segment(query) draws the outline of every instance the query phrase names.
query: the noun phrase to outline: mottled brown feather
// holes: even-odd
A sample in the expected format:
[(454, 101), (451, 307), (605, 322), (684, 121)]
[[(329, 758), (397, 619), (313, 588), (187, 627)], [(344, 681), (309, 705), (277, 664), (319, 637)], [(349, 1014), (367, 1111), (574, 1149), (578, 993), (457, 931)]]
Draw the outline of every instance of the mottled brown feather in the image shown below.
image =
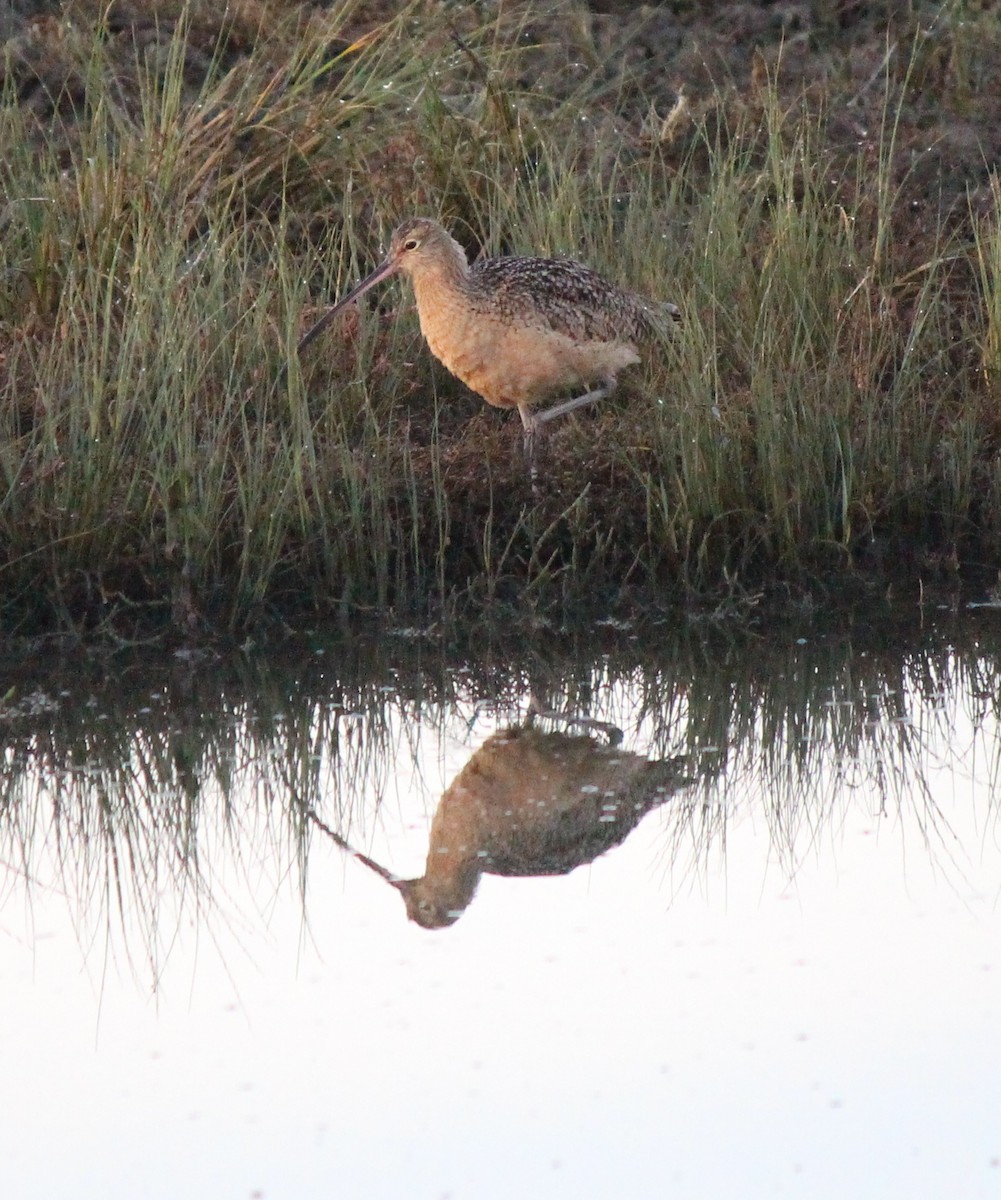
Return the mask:
[(568, 259), (545, 259), (533, 257), (504, 257), (484, 259), (474, 263), (469, 272), (468, 291), (472, 298), (482, 293), (485, 302), (506, 318), (534, 328), (550, 329), (581, 341), (647, 341), (663, 334), (665, 324), (652, 304), (615, 286), (584, 264)]

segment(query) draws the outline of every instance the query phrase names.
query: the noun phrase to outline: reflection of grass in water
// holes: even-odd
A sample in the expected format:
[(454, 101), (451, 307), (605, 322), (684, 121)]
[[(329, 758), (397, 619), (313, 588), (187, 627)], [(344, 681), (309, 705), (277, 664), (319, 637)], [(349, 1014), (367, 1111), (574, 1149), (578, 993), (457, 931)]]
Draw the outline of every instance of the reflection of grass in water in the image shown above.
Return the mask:
[(950, 814), (939, 807), (931, 785), (931, 773), (941, 766), (961, 773), (973, 768), (967, 757), (977, 742), (987, 755), (976, 764), (980, 781), (978, 803), (992, 797), (1001, 764), (996, 745), (977, 736), (997, 722), (997, 667), (991, 658), (929, 638), (926, 645), (904, 652), (881, 645), (881, 634), (862, 630), (853, 635), (810, 636), (807, 644), (763, 642), (754, 654), (733, 656), (734, 671), (692, 675), (693, 692), (688, 699), (689, 736), (697, 728), (696, 743), (721, 745), (718, 777), (712, 773), (701, 797), (679, 798), (691, 826), (675, 825), (674, 854), (686, 839), (693, 863), (705, 858), (715, 841), (725, 838), (727, 822), (741, 811), (760, 812), (767, 822), (772, 845), (787, 870), (794, 870), (798, 862), (837, 834), (848, 813), (860, 803), (876, 822), (886, 817), (903, 832), (918, 832), (931, 859), (958, 868), (962, 853), (950, 828)]
[[(790, 864), (836, 829), (857, 801), (918, 829), (934, 859), (952, 863), (948, 816), (937, 808), (927, 781), (959, 732), (966, 739), (997, 720), (1001, 682), (996, 663), (971, 634), (965, 644), (931, 633), (909, 650), (887, 649), (884, 629), (864, 630), (731, 643), (718, 633), (664, 638), (654, 656), (637, 661), (629, 642), (594, 661), (593, 641), (485, 647), (479, 661), (461, 660), (426, 646), (410, 651), (383, 642), (331, 641), (279, 662), (242, 656), (216, 661), (114, 661), (112, 672), (77, 662), (38, 685), (25, 670), (13, 673), (1, 714), (6, 730), (0, 812), (2, 858), (30, 890), (40, 883), (65, 889), (86, 949), (111, 936), (118, 925), (143, 940), (143, 954), (154, 974), (164, 965), (172, 939), (192, 912), (243, 910), (245, 888), (261, 904), (288, 882), (305, 890), (311, 837), (307, 808), (362, 847), (394, 784), (396, 762), (414, 756), (425, 739), (460, 736), (487, 701), (502, 725), (524, 713), (530, 688), (544, 693), (549, 707), (612, 721), (625, 731), (624, 745), (659, 758), (688, 753), (699, 782), (660, 810), (666, 850), (676, 871), (700, 870), (713, 850), (724, 848), (728, 821), (760, 806), (776, 849)], [(992, 786), (999, 778), (998, 746), (977, 770)], [(220, 875), (219, 858), (233, 859), (243, 881)]]

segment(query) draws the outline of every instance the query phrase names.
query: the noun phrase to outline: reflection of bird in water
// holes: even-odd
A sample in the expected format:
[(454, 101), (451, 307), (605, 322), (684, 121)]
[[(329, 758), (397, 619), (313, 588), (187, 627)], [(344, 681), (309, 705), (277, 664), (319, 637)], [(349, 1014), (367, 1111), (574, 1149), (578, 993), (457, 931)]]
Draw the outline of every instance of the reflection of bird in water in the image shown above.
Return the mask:
[[(432, 823), (425, 873), (419, 878), (401, 881), (362, 854), (356, 856), (398, 888), (404, 898), (409, 918), (428, 929), (451, 925), (470, 903), (482, 873), (509, 876), (560, 875), (591, 861), (623, 840), (644, 815), (691, 781), (684, 773), (685, 757), (656, 761), (599, 742), (593, 737), (540, 731), (527, 725), (496, 733), (477, 751), (442, 796)], [(349, 849), (340, 837), (332, 834), (339, 843)]]
[(510, 876), (559, 875), (591, 861), (623, 840), (645, 813), (668, 798), (685, 780), (678, 760), (651, 762), (644, 757), (596, 742), (595, 738), (519, 727), (495, 734), (477, 751), (442, 796), (433, 820), (424, 876), (398, 883), (411, 919), (430, 929), (453, 923), (470, 902), (482, 873)]

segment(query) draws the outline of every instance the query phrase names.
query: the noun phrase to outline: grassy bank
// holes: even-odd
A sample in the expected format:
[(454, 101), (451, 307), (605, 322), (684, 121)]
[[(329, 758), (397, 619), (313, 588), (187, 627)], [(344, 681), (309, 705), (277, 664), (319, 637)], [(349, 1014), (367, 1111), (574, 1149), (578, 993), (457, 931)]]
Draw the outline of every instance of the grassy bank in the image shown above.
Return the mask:
[[(540, 608), (721, 599), (780, 584), (807, 590), (876, 585), (1001, 567), (1001, 473), (998, 468), (1001, 277), (998, 180), (984, 168), (980, 191), (947, 203), (905, 142), (934, 78), (937, 104), (956, 108), (1001, 47), (1001, 20), (985, 9), (972, 42), (966, 5), (935, 9), (955, 52), (946, 73), (932, 77), (920, 25), (903, 27), (864, 89), (792, 85), (779, 55), (755, 59), (746, 81), (665, 96), (658, 64), (603, 66), (594, 32), (574, 6), (464, 8), (423, 2), (372, 18), (373, 6), (245, 3), (220, 23), (207, 4), (153, 5), (160, 17), (142, 29), (103, 5), (80, 2), (35, 34), (40, 45), (8, 45), (0, 129), (2, 363), (0, 367), (0, 619), (7, 630), (243, 627), (264, 614), (388, 609), (426, 614), (492, 603)], [(572, 254), (636, 290), (680, 304), (683, 332), (656, 352), (598, 412), (554, 423), (544, 451), (544, 487), (533, 495), (522, 464), (517, 417), (487, 409), (436, 365), (419, 339), (411, 298), (393, 284), (294, 361), (295, 341), (320, 308), (376, 262), (395, 222), (412, 212), (440, 216), (472, 252)]]

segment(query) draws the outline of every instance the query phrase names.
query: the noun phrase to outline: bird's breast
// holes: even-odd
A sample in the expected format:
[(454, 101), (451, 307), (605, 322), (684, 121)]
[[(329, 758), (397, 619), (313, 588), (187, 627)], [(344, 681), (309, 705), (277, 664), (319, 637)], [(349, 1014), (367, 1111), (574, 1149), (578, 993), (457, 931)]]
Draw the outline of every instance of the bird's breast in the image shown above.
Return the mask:
[(502, 403), (496, 388), (498, 375), (497, 364), (502, 360), (503, 324), (474, 308), (460, 295), (437, 295), (429, 299), (418, 294), (418, 308), (421, 330), (431, 352), (455, 376), (491, 403)]
[(493, 308), (480, 298), (473, 299), (458, 291), (415, 286), (421, 330), (432, 353), (450, 372), (494, 406), (509, 407), (535, 403), (618, 373), (622, 368), (640, 360), (635, 345), (625, 340), (606, 341), (578, 340), (543, 325)]

